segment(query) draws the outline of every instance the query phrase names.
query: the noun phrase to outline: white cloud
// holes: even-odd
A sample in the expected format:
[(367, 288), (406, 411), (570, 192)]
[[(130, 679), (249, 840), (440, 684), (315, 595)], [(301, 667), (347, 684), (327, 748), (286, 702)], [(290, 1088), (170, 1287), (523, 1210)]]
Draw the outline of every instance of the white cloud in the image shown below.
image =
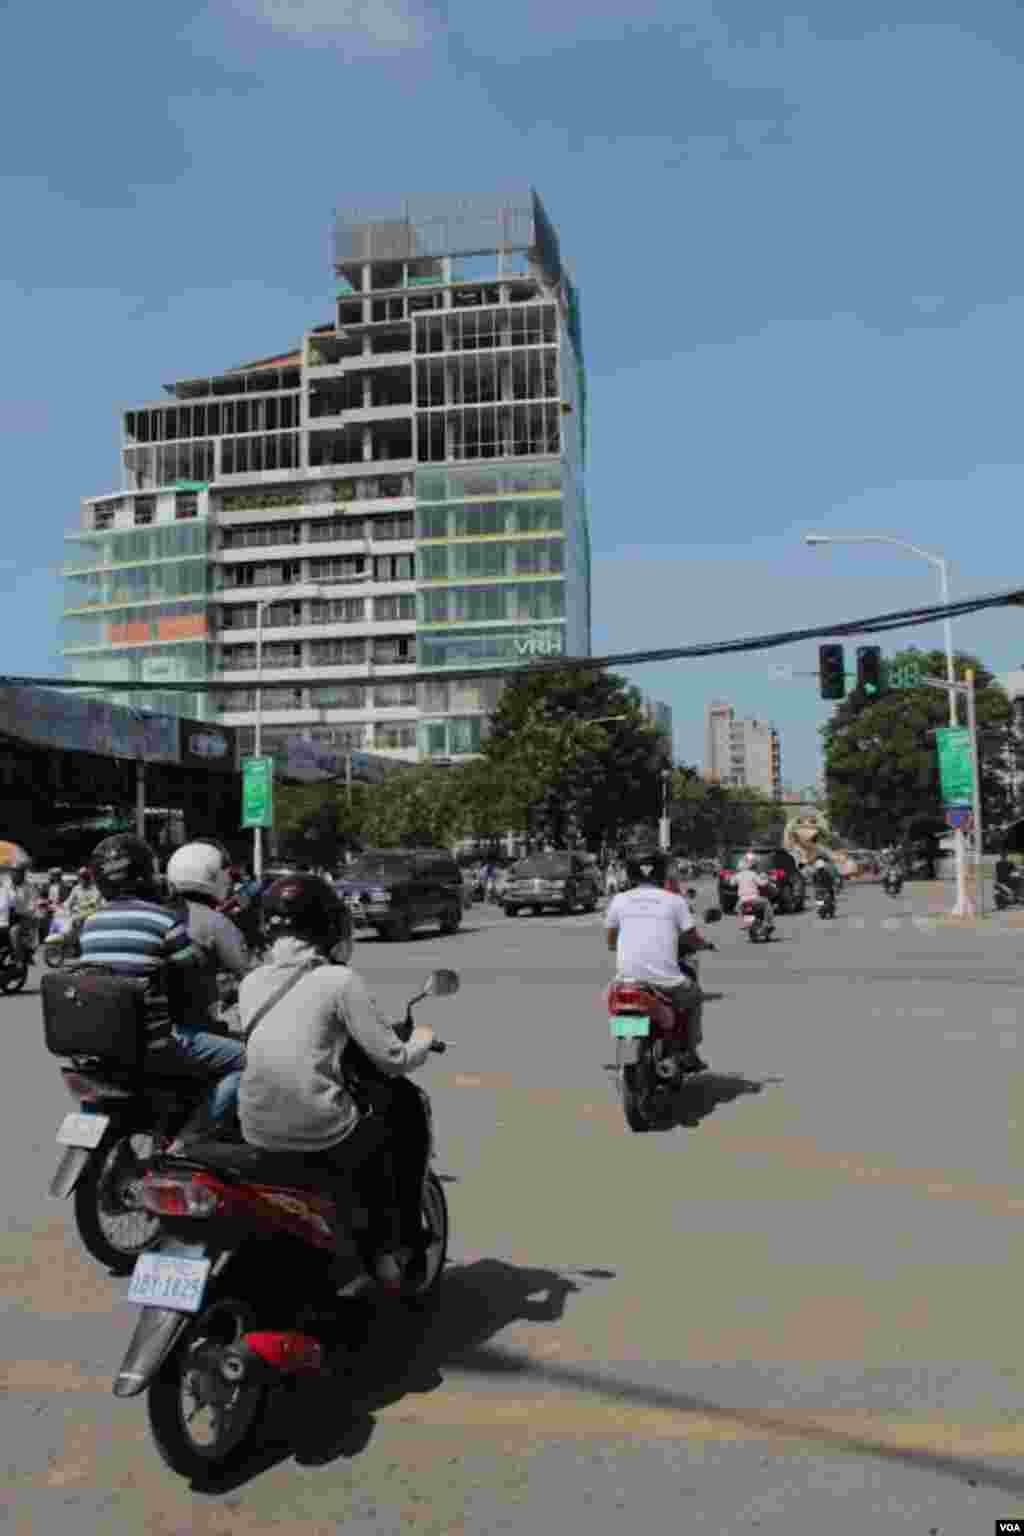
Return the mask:
[(429, 40), (430, 33), (425, 17), (416, 13), (406, 0), (229, 0), (230, 8), (236, 13), (267, 24), (276, 30), (304, 40), (341, 42), (385, 50), (421, 49)]

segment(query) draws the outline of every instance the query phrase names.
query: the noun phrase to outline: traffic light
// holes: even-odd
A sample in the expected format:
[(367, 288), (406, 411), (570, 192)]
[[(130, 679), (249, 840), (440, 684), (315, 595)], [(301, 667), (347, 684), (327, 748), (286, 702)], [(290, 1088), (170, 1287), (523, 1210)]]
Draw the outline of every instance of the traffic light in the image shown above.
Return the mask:
[(876, 646), (862, 646), (857, 649), (857, 686), (867, 697), (877, 697), (882, 691), (884, 682), (882, 656), (881, 648)]
[(843, 646), (836, 644), (819, 646), (819, 677), (821, 698), (827, 700), (842, 700), (845, 696), (845, 663)]

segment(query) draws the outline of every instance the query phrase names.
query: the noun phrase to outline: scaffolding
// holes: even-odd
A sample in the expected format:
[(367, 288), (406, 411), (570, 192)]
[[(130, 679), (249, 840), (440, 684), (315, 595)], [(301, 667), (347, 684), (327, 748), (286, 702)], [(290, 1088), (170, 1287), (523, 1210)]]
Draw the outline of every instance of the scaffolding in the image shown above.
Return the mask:
[(503, 196), (495, 196), (435, 200), (428, 204), (406, 200), (401, 209), (387, 214), (345, 213), (336, 210), (333, 227), (333, 265), (337, 275), (344, 276), (343, 268), (367, 261), (433, 260), (451, 256), (468, 257), (495, 252), (527, 251), (535, 256), (552, 282), (557, 283), (562, 273), (558, 238), (535, 189), (521, 187)]

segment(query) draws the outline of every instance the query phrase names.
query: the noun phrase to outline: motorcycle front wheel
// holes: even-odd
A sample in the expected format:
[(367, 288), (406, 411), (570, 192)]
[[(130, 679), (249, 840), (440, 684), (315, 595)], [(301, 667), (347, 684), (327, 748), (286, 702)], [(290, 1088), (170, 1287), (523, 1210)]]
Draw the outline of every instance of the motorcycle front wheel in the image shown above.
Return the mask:
[(50, 968), (59, 968), (64, 962), (64, 948), (63, 943), (54, 942), (43, 945), (43, 956), (45, 965)]
[(139, 1255), (154, 1245), (161, 1232), (160, 1218), (141, 1206), (138, 1189), (146, 1163), (152, 1155), (152, 1137), (144, 1133), (126, 1134), (118, 1132), (105, 1139), (90, 1160), (74, 1190), (74, 1209), (76, 1224), (83, 1245), (93, 1258), (118, 1276), (130, 1274)]
[(268, 1388), (260, 1381), (230, 1379), (221, 1368), (225, 1353), (255, 1326), (255, 1314), (246, 1302), (225, 1298), (207, 1307), (188, 1328), (149, 1387), (147, 1404), (150, 1427), (161, 1458), (173, 1471), (186, 1478), (200, 1480), (225, 1473), (242, 1455), (261, 1422)]

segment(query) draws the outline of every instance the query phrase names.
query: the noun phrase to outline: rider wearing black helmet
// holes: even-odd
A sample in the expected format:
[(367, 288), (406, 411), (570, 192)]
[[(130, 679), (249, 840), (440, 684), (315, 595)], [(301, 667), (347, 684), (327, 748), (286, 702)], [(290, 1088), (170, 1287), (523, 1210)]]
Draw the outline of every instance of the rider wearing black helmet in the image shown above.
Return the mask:
[[(309, 874), (292, 874), (275, 881), (264, 898), (263, 909), (270, 949), (266, 963), (243, 980), (239, 996), (242, 1023), (250, 1033), (239, 1098), (239, 1112), (245, 1141), (268, 1150), (312, 1153), (349, 1175), (366, 1167), (377, 1154), (390, 1155), (392, 1177), (371, 1202), (373, 1226), (364, 1259), (387, 1289), (400, 1287), (404, 1264), (422, 1252), (421, 1193), (430, 1141), (419, 1093), (401, 1079), (425, 1062), (433, 1037), (429, 1028), (417, 1025), (407, 1043), (379, 1013), (362, 980), (350, 967), (354, 933), (350, 909), (323, 879)], [(398, 1206), (398, 1241), (391, 1228), (391, 1206)]]
[[(184, 906), (172, 907), (160, 899), (155, 852), (144, 840), (130, 834), (118, 834), (101, 841), (91, 859), (104, 905), (84, 922), (81, 933), (81, 962), (118, 974), (151, 979), (154, 985), (147, 1006), (148, 1047), (143, 1070), (154, 1075), (194, 1076), (213, 1080), (206, 1111), (211, 1121), (218, 1120), (234, 1102), (244, 1053), (239, 1043), (195, 1027), (196, 1021), (188, 1016), (188, 998), (200, 960), (188, 933), (188, 914)], [(207, 1118), (201, 1115), (195, 1129)]]

